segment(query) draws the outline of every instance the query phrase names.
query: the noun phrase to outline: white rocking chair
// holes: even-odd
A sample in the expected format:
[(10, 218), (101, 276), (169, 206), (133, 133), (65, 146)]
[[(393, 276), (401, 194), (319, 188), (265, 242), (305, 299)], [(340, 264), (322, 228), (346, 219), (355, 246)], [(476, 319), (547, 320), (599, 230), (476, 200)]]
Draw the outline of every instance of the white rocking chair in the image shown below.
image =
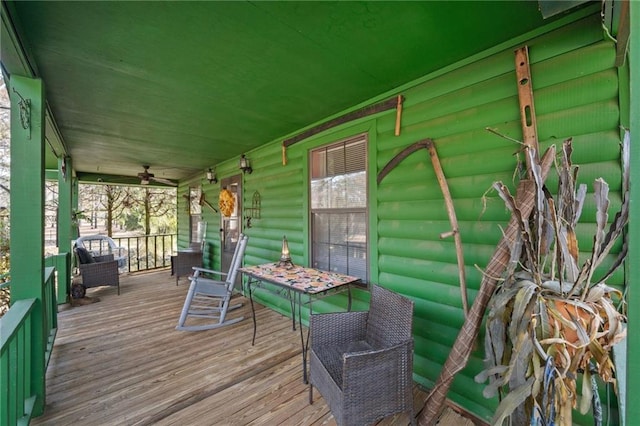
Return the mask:
[[(180, 331), (198, 331), (212, 329), (240, 322), (244, 317), (226, 319), (227, 311), (239, 308), (242, 304), (230, 306), (234, 285), (238, 271), (241, 265), (248, 237), (241, 233), (227, 274), (222, 272), (197, 267), (193, 268), (195, 272), (191, 278), (191, 282), (176, 329)], [(212, 323), (192, 325), (184, 325), (189, 316), (199, 318), (210, 318), (218, 321)], [(210, 274), (227, 277), (224, 281), (207, 278), (202, 274)]]

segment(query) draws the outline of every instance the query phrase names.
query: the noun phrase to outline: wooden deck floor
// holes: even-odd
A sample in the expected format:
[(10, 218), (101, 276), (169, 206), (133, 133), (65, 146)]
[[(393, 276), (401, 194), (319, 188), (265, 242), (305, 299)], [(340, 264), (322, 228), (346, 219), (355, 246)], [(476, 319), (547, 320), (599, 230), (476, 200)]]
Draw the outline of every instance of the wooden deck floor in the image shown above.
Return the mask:
[[(308, 386), (302, 383), (300, 333), (292, 332), (290, 319), (257, 304), (258, 333), (255, 346), (251, 346), (252, 323), (249, 304), (245, 303), (239, 312), (246, 320), (217, 330), (194, 332), (178, 332), (175, 327), (189, 283), (183, 279), (178, 287), (167, 270), (124, 276), (121, 282), (121, 296), (116, 295), (116, 289), (104, 287), (90, 290), (87, 295), (100, 298), (99, 302), (82, 306), (62, 307), (59, 316), (59, 329), (47, 375), (47, 402), (44, 415), (31, 421), (35, 425), (336, 425), (333, 418), (320, 394), (316, 390), (312, 406), (308, 402)], [(417, 414), (423, 405), (425, 393), (416, 388), (415, 409)], [(380, 422), (385, 425), (409, 423), (405, 415)], [(460, 425), (469, 420), (456, 415), (451, 424)]]

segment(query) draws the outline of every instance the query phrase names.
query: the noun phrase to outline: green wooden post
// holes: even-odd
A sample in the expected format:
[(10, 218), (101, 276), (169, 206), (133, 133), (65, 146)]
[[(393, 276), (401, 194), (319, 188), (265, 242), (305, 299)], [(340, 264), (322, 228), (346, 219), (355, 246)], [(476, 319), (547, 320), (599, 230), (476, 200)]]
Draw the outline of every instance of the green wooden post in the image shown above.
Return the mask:
[[(72, 180), (72, 190), (71, 207), (73, 211), (77, 212), (79, 204), (79, 184), (78, 179), (74, 177)], [(72, 223), (72, 230), (71, 239), (76, 240), (79, 236), (79, 223), (75, 222), (77, 223)]]
[[(636, 213), (640, 207), (640, 157), (638, 141), (640, 137), (640, 45), (638, 37), (640, 36), (640, 4), (630, 0), (629, 5), (630, 13), (629, 62), (630, 111), (631, 157), (630, 218), (628, 239), (629, 247), (627, 283), (628, 297), (627, 364), (626, 377), (627, 383), (625, 407), (627, 424), (633, 423), (633, 419), (640, 419), (640, 376), (637, 372), (640, 368), (640, 286), (640, 264), (637, 260), (640, 252), (640, 216)], [(636, 285), (635, 281), (639, 281)]]
[(45, 355), (48, 332), (45, 328), (45, 319), (43, 314), (44, 246), (44, 144), (45, 140), (44, 111), (44, 90), (42, 80), (12, 75), (9, 84), (11, 104), (11, 211), (10, 215), (11, 291), (11, 303), (30, 298), (36, 299), (33, 316), (31, 344), (31, 393), (36, 396), (33, 414), (37, 416), (43, 412), (45, 396)]
[[(72, 240), (76, 238), (73, 231), (72, 217), (73, 195), (72, 161), (70, 157), (58, 158), (58, 202), (57, 225), (57, 244), (59, 253), (72, 253)], [(66, 269), (64, 277), (58, 270), (58, 286), (57, 297), (58, 303), (63, 303), (67, 301), (71, 284), (71, 278), (70, 269)]]

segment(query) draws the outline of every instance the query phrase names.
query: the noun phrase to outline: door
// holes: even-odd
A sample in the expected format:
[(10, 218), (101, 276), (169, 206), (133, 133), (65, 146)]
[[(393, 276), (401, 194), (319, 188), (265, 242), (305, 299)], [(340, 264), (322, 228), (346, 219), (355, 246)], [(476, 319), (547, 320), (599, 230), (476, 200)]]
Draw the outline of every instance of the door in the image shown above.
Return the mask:
[(235, 175), (221, 180), (221, 187), (230, 191), (234, 199), (234, 209), (230, 216), (221, 215), (221, 265), (222, 271), (228, 271), (241, 232), (242, 200), (242, 190), (241, 185), (242, 179), (242, 175)]

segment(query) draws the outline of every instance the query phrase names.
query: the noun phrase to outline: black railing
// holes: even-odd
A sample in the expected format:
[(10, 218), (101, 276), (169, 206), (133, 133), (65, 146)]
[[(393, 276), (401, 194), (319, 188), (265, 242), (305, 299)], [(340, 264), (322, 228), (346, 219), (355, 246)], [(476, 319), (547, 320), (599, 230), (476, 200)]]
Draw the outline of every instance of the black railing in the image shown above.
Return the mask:
[(112, 237), (118, 246), (123, 247), (127, 252), (128, 258), (127, 267), (129, 272), (133, 272), (163, 268), (171, 266), (171, 255), (177, 251), (177, 234), (159, 234), (155, 235), (150, 235), (127, 237)]

